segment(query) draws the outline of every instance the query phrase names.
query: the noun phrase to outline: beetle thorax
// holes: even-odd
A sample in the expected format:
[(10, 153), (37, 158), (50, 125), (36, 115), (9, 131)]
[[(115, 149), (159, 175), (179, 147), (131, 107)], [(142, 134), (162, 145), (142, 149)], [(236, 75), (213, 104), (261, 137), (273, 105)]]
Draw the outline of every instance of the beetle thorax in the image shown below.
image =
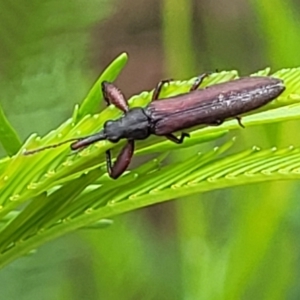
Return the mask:
[(134, 108), (125, 113), (125, 115), (120, 118), (116, 120), (112, 120), (108, 121), (104, 124), (104, 132), (108, 140), (115, 143), (122, 139), (142, 140), (147, 138), (150, 134), (150, 124), (148, 118), (144, 112), (143, 108)]

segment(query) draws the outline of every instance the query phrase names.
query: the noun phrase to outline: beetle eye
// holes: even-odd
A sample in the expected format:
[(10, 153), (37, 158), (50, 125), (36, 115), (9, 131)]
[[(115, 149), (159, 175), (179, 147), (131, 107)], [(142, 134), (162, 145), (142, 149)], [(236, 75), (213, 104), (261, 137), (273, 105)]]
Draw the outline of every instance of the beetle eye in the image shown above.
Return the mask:
[(105, 127), (110, 126), (113, 122), (110, 120), (109, 120), (105, 122), (103, 126)]
[(116, 143), (120, 140), (121, 136), (120, 127), (119, 127), (117, 122), (109, 120), (104, 123), (104, 130), (106, 138), (111, 142)]
[(114, 142), (112, 143), (116, 143), (119, 142), (120, 138), (118, 137), (111, 137), (113, 138), (109, 138), (109, 141)]

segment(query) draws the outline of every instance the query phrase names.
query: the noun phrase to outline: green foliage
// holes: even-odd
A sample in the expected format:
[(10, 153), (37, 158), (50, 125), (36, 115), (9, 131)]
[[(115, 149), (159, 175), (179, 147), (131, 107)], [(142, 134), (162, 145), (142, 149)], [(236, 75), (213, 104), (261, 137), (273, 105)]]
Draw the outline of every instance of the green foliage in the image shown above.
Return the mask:
[[(15, 156), (4, 158), (0, 163), (1, 174), (0, 181), (1, 223), (0, 246), (0, 266), (2, 267), (46, 242), (74, 230), (95, 224), (100, 228), (108, 226), (110, 222), (105, 219), (146, 206), (180, 197), (208, 191), (253, 183), (278, 180), (300, 179), (300, 149), (291, 147), (284, 149), (273, 149), (261, 150), (256, 147), (233, 154), (227, 153), (229, 148), (234, 148), (232, 139), (213, 150), (193, 155), (189, 158), (175, 163), (161, 164), (169, 151), (213, 140), (225, 135), (231, 130), (240, 127), (235, 120), (229, 121), (218, 127), (209, 127), (197, 129), (191, 132), (191, 138), (185, 143), (179, 146), (159, 138), (153, 138), (138, 144), (136, 154), (162, 153), (156, 158), (151, 160), (126, 174), (116, 181), (111, 180), (106, 173), (104, 159), (104, 152), (111, 147), (118, 151), (122, 143), (115, 145), (102, 141), (70, 157), (68, 145), (41, 152), (35, 155), (24, 156), (24, 150), (43, 146), (86, 135), (100, 130), (106, 120), (118, 117), (120, 113), (113, 105), (96, 115), (88, 115), (89, 110), (93, 111), (95, 107), (95, 98), (99, 96), (99, 79), (81, 106), (76, 108), (72, 119), (68, 120), (59, 127), (42, 138), (32, 135)], [(283, 79), (287, 90), (277, 99), (254, 114), (243, 118), (243, 124), (247, 127), (256, 125), (300, 118), (300, 69), (285, 69), (271, 75)], [(186, 81), (174, 81), (163, 89), (162, 98), (188, 91), (194, 79)], [(123, 53), (108, 68), (100, 78), (106, 80), (115, 78), (125, 64), (128, 57)], [(202, 86), (206, 86), (238, 77), (235, 71), (211, 74)], [(152, 92), (144, 92), (129, 99), (130, 106), (144, 106), (150, 101)], [(268, 75), (269, 69), (258, 73)]]
[(15, 130), (11, 125), (5, 116), (3, 111), (1, 107), (0, 108), (0, 141), (5, 150), (8, 155), (12, 155), (16, 153), (21, 146), (21, 142)]

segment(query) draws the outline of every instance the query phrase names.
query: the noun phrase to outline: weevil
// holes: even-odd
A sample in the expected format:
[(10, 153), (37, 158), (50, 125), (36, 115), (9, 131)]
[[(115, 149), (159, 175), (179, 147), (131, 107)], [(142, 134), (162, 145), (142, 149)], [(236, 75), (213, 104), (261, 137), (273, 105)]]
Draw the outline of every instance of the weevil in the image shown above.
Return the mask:
[[(135, 140), (143, 140), (147, 138), (151, 135), (163, 136), (175, 143), (179, 144), (183, 143), (185, 138), (190, 136), (185, 130), (200, 125), (212, 125), (216, 126), (222, 124), (226, 119), (235, 118), (243, 128), (241, 121), (241, 115), (261, 107), (268, 103), (280, 95), (285, 89), (283, 81), (279, 79), (265, 76), (245, 77), (230, 81), (213, 85), (202, 89), (198, 89), (204, 79), (209, 74), (202, 74), (196, 79), (189, 92), (168, 98), (158, 100), (162, 87), (170, 81), (161, 81), (155, 89), (152, 95), (152, 101), (145, 107), (140, 107), (130, 108), (126, 99), (122, 93), (114, 84), (107, 82), (102, 82), (102, 91), (107, 105), (113, 104), (124, 113), (121, 117), (115, 120), (109, 120), (105, 122), (102, 130), (94, 134), (80, 138), (68, 140), (58, 144), (51, 145), (41, 148), (25, 151), (26, 155), (35, 153), (45, 149), (56, 147), (68, 142), (72, 142), (70, 146), (72, 150), (80, 150), (98, 141), (105, 140), (115, 143), (122, 139), (128, 140), (113, 164), (110, 150), (106, 150), (106, 160), (108, 173), (111, 178), (116, 179), (123, 174), (129, 165), (134, 152)], [(174, 132), (182, 131), (180, 137), (175, 136)]]

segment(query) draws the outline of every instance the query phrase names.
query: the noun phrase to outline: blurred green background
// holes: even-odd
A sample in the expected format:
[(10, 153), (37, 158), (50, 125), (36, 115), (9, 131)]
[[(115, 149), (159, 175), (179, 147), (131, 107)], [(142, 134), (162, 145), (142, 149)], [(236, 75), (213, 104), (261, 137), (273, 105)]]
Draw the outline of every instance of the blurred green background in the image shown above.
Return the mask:
[[(138, 0), (42, 1), (0, 0), (0, 99), (3, 109), (23, 140), (33, 132), (43, 135), (57, 126), (71, 115), (73, 106), (85, 96), (100, 72), (123, 50), (129, 53), (130, 61), (116, 82), (127, 96), (152, 89), (160, 79), (168, 78), (185, 79), (207, 71), (237, 69), (243, 76), (269, 66), (274, 70), (300, 65), (300, 27), (299, 2), (288, 0), (226, 0), (222, 1), (180, 0)], [(0, 299), (229, 299), (300, 299), (300, 236), (300, 208), (297, 197), (299, 190), (297, 182), (260, 184), (204, 194), (150, 207), (115, 218), (113, 226), (103, 230), (83, 230), (45, 245), (33, 255), (20, 259), (0, 272), (1, 288)], [(252, 128), (237, 131), (240, 150), (256, 145), (265, 147), (299, 145), (297, 121)], [(172, 159), (189, 151), (198, 151), (200, 147), (174, 153)], [(214, 145), (202, 145), (200, 149), (211, 149)]]

